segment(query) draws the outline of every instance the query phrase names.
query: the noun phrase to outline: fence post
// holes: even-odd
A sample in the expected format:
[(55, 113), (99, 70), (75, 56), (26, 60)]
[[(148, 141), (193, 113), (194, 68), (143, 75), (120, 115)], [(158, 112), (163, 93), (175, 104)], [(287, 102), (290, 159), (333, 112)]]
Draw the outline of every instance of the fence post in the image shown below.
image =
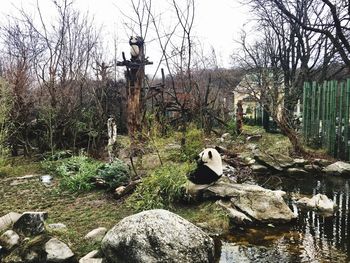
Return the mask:
[(350, 95), (350, 79), (347, 80), (346, 93), (345, 112), (344, 111), (345, 116), (344, 125), (344, 132), (345, 148), (345, 152), (346, 160), (350, 160), (349, 153), (349, 147), (348, 143), (349, 137), (349, 113)]
[(331, 132), (331, 83), (329, 80), (327, 83), (327, 125), (327, 144), (326, 148), (328, 149), (330, 148)]
[(321, 136), (322, 140), (322, 147), (325, 147), (326, 141), (326, 112), (327, 106), (326, 102), (327, 86), (327, 82), (325, 81), (323, 82), (322, 93), (322, 132)]
[(337, 157), (340, 158), (344, 158), (343, 153), (343, 147), (344, 149), (343, 142), (343, 109), (344, 105), (343, 101), (345, 96), (344, 95), (344, 84), (342, 81), (339, 85), (338, 99), (339, 103), (338, 102), (339, 106), (338, 113), (339, 111), (338, 128), (338, 133), (337, 152)]

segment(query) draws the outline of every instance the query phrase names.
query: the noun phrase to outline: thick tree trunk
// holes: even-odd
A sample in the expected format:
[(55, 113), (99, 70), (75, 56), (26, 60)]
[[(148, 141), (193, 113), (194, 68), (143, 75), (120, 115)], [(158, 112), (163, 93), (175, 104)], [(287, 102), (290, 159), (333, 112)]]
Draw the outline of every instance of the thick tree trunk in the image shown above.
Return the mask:
[(131, 140), (132, 144), (135, 144), (140, 137), (141, 133), (141, 110), (140, 106), (141, 102), (141, 91), (144, 73), (144, 68), (141, 66), (139, 69), (135, 70), (135, 81), (133, 82), (129, 81), (129, 87), (127, 107), (128, 125), (128, 134)]
[(240, 99), (237, 103), (236, 116), (236, 132), (238, 135), (242, 133), (243, 121), (243, 111), (242, 102)]
[(279, 120), (276, 118), (277, 121), (276, 121), (283, 134), (284, 134), (287, 136), (293, 147), (293, 149), (296, 154), (300, 154), (303, 156), (308, 156), (313, 155), (305, 149), (297, 134), (293, 128), (289, 125), (288, 121), (285, 116), (287, 115), (282, 114), (282, 116)]

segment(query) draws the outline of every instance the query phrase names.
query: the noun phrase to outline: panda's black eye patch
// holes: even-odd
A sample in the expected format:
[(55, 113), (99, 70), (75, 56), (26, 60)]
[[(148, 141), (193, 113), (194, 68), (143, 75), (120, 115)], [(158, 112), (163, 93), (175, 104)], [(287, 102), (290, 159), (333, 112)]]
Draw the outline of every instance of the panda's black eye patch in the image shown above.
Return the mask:
[(209, 158), (212, 159), (212, 154), (210, 150), (208, 153)]

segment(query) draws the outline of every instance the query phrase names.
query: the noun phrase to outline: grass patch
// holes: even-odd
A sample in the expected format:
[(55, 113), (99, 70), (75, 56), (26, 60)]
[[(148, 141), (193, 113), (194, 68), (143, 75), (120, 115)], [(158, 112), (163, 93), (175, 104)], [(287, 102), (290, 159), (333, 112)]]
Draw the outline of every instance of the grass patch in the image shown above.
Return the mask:
[(38, 162), (34, 162), (33, 160), (24, 158), (25, 157), (10, 157), (3, 161), (2, 165), (0, 165), (0, 178), (17, 177), (26, 175), (31, 174), (36, 174), (40, 173), (41, 169), (41, 164)]
[(123, 218), (131, 214), (133, 211), (121, 203), (113, 199), (102, 190), (95, 190), (88, 193), (74, 194), (66, 192), (59, 192), (59, 182), (55, 180), (53, 187), (47, 187), (37, 180), (27, 180), (23, 184), (12, 186), (6, 181), (0, 180), (0, 197), (1, 201), (0, 212), (0, 216), (12, 212), (22, 213), (26, 211), (44, 211), (48, 212), (48, 218), (47, 223), (63, 223), (67, 226), (67, 230), (54, 232), (55, 236), (69, 245), (79, 258), (94, 249), (92, 248), (97, 248), (99, 244), (93, 244), (85, 240), (84, 237), (88, 232), (98, 227), (103, 227), (110, 228)]
[(229, 218), (226, 211), (218, 205), (210, 201), (209, 201), (196, 205), (191, 205), (179, 207), (176, 208), (176, 213), (181, 216), (193, 223), (201, 226), (210, 230), (214, 230), (216, 232), (224, 232), (228, 231), (230, 227)]
[(169, 163), (154, 170), (149, 176), (145, 177), (141, 183), (137, 186), (136, 190), (127, 201), (129, 206), (134, 208), (137, 211), (160, 208), (172, 208), (175, 203), (183, 199), (185, 194), (184, 185), (187, 181), (186, 175), (194, 168), (193, 164), (186, 163), (178, 164)]

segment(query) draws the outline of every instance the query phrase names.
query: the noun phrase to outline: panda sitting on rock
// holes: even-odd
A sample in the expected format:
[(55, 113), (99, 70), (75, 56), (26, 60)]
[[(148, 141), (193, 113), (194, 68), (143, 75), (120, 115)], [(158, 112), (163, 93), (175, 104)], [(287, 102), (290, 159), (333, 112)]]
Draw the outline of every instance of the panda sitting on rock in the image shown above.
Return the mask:
[(220, 154), (216, 149), (212, 148), (205, 148), (199, 155), (197, 162), (197, 167), (194, 171), (189, 174), (188, 178), (192, 183), (201, 185), (210, 184), (217, 181), (222, 176), (223, 172), (222, 160)]

